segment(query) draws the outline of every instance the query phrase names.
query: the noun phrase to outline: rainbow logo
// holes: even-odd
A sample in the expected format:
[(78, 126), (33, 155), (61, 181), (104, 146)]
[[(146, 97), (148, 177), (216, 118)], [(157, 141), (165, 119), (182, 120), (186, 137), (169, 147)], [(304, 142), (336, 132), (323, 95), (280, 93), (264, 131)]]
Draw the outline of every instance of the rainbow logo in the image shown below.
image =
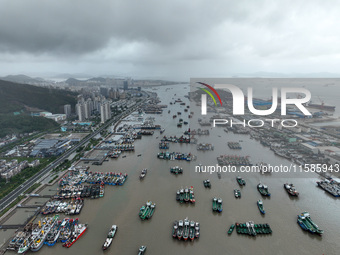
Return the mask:
[[(211, 86), (205, 83), (201, 82), (196, 82), (198, 83), (204, 86), (205, 86), (211, 90), (217, 97), (222, 107), (222, 102), (220, 97), (216, 90)], [(217, 105), (216, 101), (214, 97), (211, 92), (204, 88), (198, 88), (200, 89), (207, 93), (213, 100), (215, 104), (215, 106)]]

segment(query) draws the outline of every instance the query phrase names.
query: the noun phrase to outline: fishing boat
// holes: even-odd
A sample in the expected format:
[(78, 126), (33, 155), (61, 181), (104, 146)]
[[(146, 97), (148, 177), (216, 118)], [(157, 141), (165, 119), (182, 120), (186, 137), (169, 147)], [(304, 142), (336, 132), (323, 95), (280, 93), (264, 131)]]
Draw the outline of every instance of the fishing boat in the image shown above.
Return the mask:
[(180, 240), (183, 236), (184, 227), (184, 223), (183, 220), (179, 220), (178, 225), (177, 238)]
[(239, 193), (237, 189), (234, 189), (234, 194), (235, 198), (240, 198), (239, 195)]
[(189, 193), (190, 191), (189, 196), (189, 200), (191, 203), (195, 203), (195, 199), (194, 195), (193, 186), (192, 187), (191, 185), (190, 189)]
[(173, 225), (173, 229), (172, 234), (173, 238), (176, 238), (177, 237), (178, 227), (178, 221), (174, 221)]
[(190, 198), (189, 191), (190, 190), (186, 187), (184, 191), (184, 200), (185, 202), (189, 202)]
[(190, 223), (187, 217), (184, 221), (184, 225), (183, 238), (185, 241), (189, 238), (189, 233)]
[(222, 212), (223, 209), (222, 204), (222, 200), (220, 197), (217, 201), (217, 210), (218, 212)]
[(258, 200), (257, 203), (259, 209), (262, 214), (265, 214), (265, 212), (262, 200)]
[(180, 200), (178, 200), (182, 203), (183, 203), (185, 195), (184, 190), (182, 187), (180, 190)]
[(74, 227), (74, 231), (73, 231), (71, 236), (68, 241), (63, 244), (64, 247), (69, 248), (84, 234), (88, 227), (88, 225), (86, 224), (82, 224), (76, 223)]
[(233, 231), (235, 227), (235, 224), (232, 224), (229, 229), (228, 232), (229, 235), (232, 234)]
[(312, 220), (309, 213), (308, 212), (304, 212), (299, 215), (298, 216), (297, 221), (301, 228), (304, 230), (308, 231), (313, 234), (317, 234), (321, 235), (325, 232), (323, 230), (319, 229), (318, 225), (315, 224)]
[(199, 222), (195, 222), (195, 237), (198, 238), (199, 238), (200, 234), (200, 223)]
[(30, 248), (34, 241), (36, 237), (37, 236), (33, 236), (29, 235), (31, 236), (27, 237), (19, 247), (18, 250), (18, 254), (25, 254)]
[(109, 248), (116, 233), (118, 228), (116, 225), (112, 225), (111, 229), (109, 231), (106, 239), (102, 247), (103, 250), (107, 250)]
[(61, 222), (58, 222), (58, 223), (54, 225), (52, 229), (51, 229), (47, 235), (46, 239), (44, 243), (48, 245), (49, 246), (54, 246), (56, 242), (57, 242), (60, 235), (60, 228)]
[(150, 219), (153, 215), (155, 210), (156, 204), (155, 203), (151, 203), (149, 212), (147, 216), (145, 217), (148, 219)]
[(195, 223), (194, 221), (190, 221), (189, 236), (190, 240), (193, 241), (195, 237)]
[(147, 248), (146, 246), (140, 246), (138, 253), (138, 255), (144, 255)]
[(146, 168), (142, 170), (140, 175), (139, 178), (140, 180), (144, 179), (147, 173), (147, 169)]
[(139, 215), (142, 220), (143, 220), (147, 219), (147, 217), (149, 214), (150, 209), (152, 201), (151, 203), (151, 201), (147, 201), (145, 206), (142, 206), (140, 209)]
[(271, 196), (271, 195), (268, 190), (268, 187), (267, 186), (260, 183), (257, 185), (257, 188), (261, 195), (266, 196)]
[(36, 251), (40, 250), (44, 243), (47, 236), (47, 235), (57, 222), (59, 216), (57, 215), (52, 218), (45, 218), (43, 222), (43, 225), (39, 233), (33, 242), (31, 246), (31, 251)]
[(170, 172), (177, 175), (178, 174), (182, 174), (183, 173), (183, 169), (178, 166), (174, 166), (176, 167), (172, 167), (170, 168)]
[(211, 183), (209, 179), (205, 180), (203, 182), (205, 188), (211, 188)]
[(241, 186), (245, 186), (246, 184), (245, 180), (241, 177), (239, 176), (237, 176), (236, 179), (239, 185)]
[(292, 184), (285, 183), (284, 186), (285, 189), (289, 195), (294, 196), (299, 196), (299, 192), (295, 189), (294, 185)]
[(176, 195), (176, 201), (180, 201), (180, 190), (177, 190)]
[(215, 196), (212, 201), (212, 209), (213, 211), (217, 211), (217, 199)]

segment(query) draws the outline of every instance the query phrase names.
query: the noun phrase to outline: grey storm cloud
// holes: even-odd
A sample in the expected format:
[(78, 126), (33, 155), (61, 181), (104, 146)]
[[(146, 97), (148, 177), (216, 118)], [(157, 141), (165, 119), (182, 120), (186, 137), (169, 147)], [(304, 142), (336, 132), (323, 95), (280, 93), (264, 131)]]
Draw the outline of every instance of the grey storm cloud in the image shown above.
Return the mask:
[[(13, 52), (19, 51), (36, 53), (43, 52), (69, 53), (80, 54), (97, 50), (107, 45), (111, 38), (123, 41), (138, 41), (151, 42), (165, 46), (175, 44), (192, 33), (204, 32), (217, 22), (219, 18), (215, 16), (218, 11), (218, 2), (215, 8), (210, 8), (210, 13), (198, 2), (194, 4), (185, 4), (181, 1), (168, 2), (158, 1), (67, 1), (10, 1), (2, 1), (2, 5), (7, 7), (0, 9), (0, 45), (2, 50)], [(225, 15), (220, 11), (220, 21)]]
[(95, 1), (81, 0), (61, 0), (57, 1), (41, 0), (20, 1), (16, 0), (0, 0), (0, 68), (5, 72), (40, 69), (44, 71), (55, 70), (69, 71), (73, 68), (79, 68), (75, 71), (89, 70), (106, 72), (112, 70), (127, 73), (156, 73), (160, 75), (181, 72), (189, 75), (202, 74), (222, 74), (226, 72), (273, 71), (298, 71), (302, 72), (315, 71), (333, 71), (338, 64), (338, 55), (340, 51), (340, 35), (336, 32), (340, 24), (340, 2), (315, 0), (305, 1), (281, 0), (277, 1), (263, 0), (254, 1), (250, 0), (236, 1), (224, 0), (208, 1), (204, 0), (186, 1), (175, 0), (171, 1), (149, 0), (138, 1), (124, 0), (99, 0)]

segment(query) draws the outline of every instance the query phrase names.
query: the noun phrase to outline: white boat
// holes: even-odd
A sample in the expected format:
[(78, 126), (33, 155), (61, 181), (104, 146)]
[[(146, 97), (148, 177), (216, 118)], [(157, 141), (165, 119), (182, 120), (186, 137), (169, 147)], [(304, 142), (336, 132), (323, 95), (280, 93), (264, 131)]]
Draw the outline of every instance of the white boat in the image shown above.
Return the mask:
[(112, 226), (109, 232), (108, 233), (107, 237), (102, 247), (103, 250), (105, 250), (109, 248), (116, 233), (118, 228), (116, 225), (112, 225)]

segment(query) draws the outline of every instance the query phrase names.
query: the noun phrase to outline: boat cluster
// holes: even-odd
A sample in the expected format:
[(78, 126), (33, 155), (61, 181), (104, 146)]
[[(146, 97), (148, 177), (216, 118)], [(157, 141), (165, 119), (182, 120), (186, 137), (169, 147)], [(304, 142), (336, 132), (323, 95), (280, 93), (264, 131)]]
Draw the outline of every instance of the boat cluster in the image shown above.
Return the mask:
[(245, 234), (253, 236), (255, 236), (258, 234), (271, 234), (272, 232), (271, 228), (270, 228), (269, 224), (255, 224), (253, 221), (249, 221), (245, 223), (235, 223), (236, 227), (236, 232), (239, 234)]
[(70, 201), (66, 202), (68, 201), (53, 200), (46, 203), (44, 207), (41, 211), (41, 214), (46, 215), (56, 213), (64, 213), (68, 215), (76, 215), (80, 213), (82, 209), (84, 204), (84, 200), (82, 198), (78, 197), (77, 199)]
[(183, 173), (183, 169), (178, 166), (174, 166), (176, 167), (171, 167), (170, 169), (170, 173), (177, 174), (175, 175), (179, 174), (182, 174)]
[(150, 219), (153, 215), (155, 210), (156, 204), (151, 201), (147, 201), (146, 204), (141, 207), (139, 213), (139, 217), (142, 219), (140, 220)]
[(231, 149), (242, 149), (242, 148), (239, 142), (228, 142), (228, 147)]
[(208, 150), (214, 150), (214, 146), (212, 144), (206, 143), (208, 144), (204, 143), (200, 143), (198, 144), (197, 145), (197, 150), (207, 151)]
[(120, 154), (121, 156), (122, 151), (120, 150), (114, 150), (110, 151), (107, 155), (108, 157), (113, 158), (119, 158)]
[(140, 130), (142, 131), (138, 132), (138, 134), (143, 135), (153, 135), (154, 133), (154, 131), (146, 130)]
[(192, 242), (195, 238), (199, 238), (200, 234), (200, 226), (199, 222), (191, 221), (187, 218), (186, 219), (177, 221), (174, 221), (172, 230), (172, 234), (173, 238), (177, 238), (179, 240), (183, 239), (181, 240), (187, 241), (189, 238)]
[(249, 157), (250, 156), (246, 156), (228, 155), (222, 155), (218, 157), (217, 158), (218, 164), (221, 165), (228, 166), (226, 165), (237, 166), (250, 166), (252, 165), (250, 160)]
[(167, 142), (182, 143), (190, 143), (190, 137), (186, 137), (182, 136), (178, 137), (174, 136), (175, 137), (171, 136), (167, 137), (168, 136), (164, 136), (161, 140), (163, 142)]
[(116, 144), (109, 147), (114, 151), (134, 151), (135, 149), (135, 147), (133, 143), (119, 143), (121, 144)]
[(209, 135), (210, 133), (208, 129), (202, 129), (198, 128), (197, 130), (193, 129), (195, 130), (190, 130), (190, 129), (184, 132), (185, 135), (199, 135), (197, 136), (204, 135)]
[(222, 203), (223, 202), (221, 198), (216, 198), (215, 196), (212, 200), (212, 208), (213, 212), (220, 212), (218, 213), (222, 212), (223, 208)]
[(159, 159), (172, 160), (183, 160), (190, 161), (194, 158), (195, 158), (191, 153), (185, 154), (187, 153), (171, 152), (161, 152), (157, 154), (157, 156)]
[(165, 142), (163, 141), (159, 143), (159, 149), (169, 149), (170, 148), (169, 143), (170, 142)]
[(32, 251), (37, 251), (41, 249), (44, 244), (50, 246), (54, 246), (58, 242), (63, 243), (63, 246), (68, 248), (72, 246), (84, 233), (87, 229), (87, 224), (81, 224), (78, 219), (72, 219), (66, 218), (62, 220), (59, 220), (59, 216), (55, 215), (54, 217), (46, 217), (42, 219), (36, 224), (29, 223), (25, 228), (24, 232), (20, 232), (11, 240), (9, 244), (8, 249), (13, 250), (17, 250), (19, 254), (25, 254), (29, 249)]
[(185, 189), (181, 188), (182, 189), (177, 190), (176, 195), (176, 201), (180, 202), (181, 203), (185, 202), (186, 203), (192, 203), (192, 204), (196, 202), (195, 199), (193, 188), (193, 186), (192, 186), (189, 188), (186, 187)]
[(76, 186), (67, 185), (63, 186), (54, 197), (54, 198), (59, 199), (79, 198), (77, 197), (85, 198), (90, 198), (94, 199), (96, 198), (103, 197), (104, 195), (104, 185), (102, 182), (101, 184), (91, 185), (74, 185)]
[(72, 171), (69, 171), (67, 175), (60, 179), (59, 184), (59, 186), (63, 186), (68, 185), (72, 186), (79, 185), (83, 183), (96, 184), (117, 185), (122, 185), (124, 184), (126, 180), (128, 175), (127, 174), (111, 172), (105, 172), (107, 173), (99, 172), (93, 172), (85, 170), (76, 170)]

